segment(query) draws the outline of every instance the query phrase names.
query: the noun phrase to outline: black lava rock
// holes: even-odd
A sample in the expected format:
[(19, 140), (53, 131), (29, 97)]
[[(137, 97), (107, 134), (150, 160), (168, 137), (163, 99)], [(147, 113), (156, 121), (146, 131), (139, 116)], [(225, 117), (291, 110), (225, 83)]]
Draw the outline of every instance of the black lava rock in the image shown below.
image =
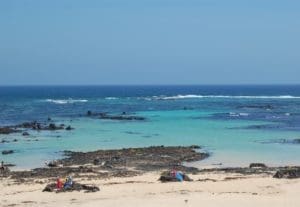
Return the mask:
[(6, 150), (2, 151), (2, 154), (5, 155), (14, 153), (14, 150)]

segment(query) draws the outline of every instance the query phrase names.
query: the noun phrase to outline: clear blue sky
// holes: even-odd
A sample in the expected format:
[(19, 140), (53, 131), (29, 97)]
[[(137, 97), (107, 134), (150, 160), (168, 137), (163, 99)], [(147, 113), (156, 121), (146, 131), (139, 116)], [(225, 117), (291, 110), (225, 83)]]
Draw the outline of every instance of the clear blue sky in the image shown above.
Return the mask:
[(79, 0), (0, 0), (0, 85), (49, 84), (209, 84), (300, 84), (300, 0), (282, 0)]

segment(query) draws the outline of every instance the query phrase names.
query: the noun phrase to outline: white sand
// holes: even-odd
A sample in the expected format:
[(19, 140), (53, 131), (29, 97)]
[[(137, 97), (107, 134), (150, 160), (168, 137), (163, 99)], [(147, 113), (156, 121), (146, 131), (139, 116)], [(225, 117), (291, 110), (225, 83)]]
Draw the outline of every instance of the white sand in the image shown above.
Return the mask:
[[(101, 191), (94, 193), (75, 192), (57, 193), (41, 192), (46, 184), (23, 184), (19, 185), (13, 184), (11, 180), (0, 180), (0, 206), (81, 206), (85, 207), (94, 206), (120, 206), (124, 207), (143, 206), (160, 206), (158, 207), (171, 206), (175, 207), (180, 206), (201, 206), (210, 207), (214, 206), (231, 207), (264, 206), (281, 207), (285, 206), (290, 207), (300, 207), (300, 179), (291, 180), (281, 179), (283, 180), (275, 179), (270, 177), (254, 176), (247, 177), (233, 174), (213, 173), (191, 176), (195, 180), (209, 178), (218, 180), (217, 182), (209, 181), (199, 181), (176, 183), (162, 183), (158, 181), (159, 173), (157, 172), (129, 178), (115, 178), (107, 180), (98, 180), (94, 181), (82, 180), (79, 182), (87, 184), (94, 184), (100, 187)], [(240, 177), (240, 179), (229, 180), (225, 181), (224, 177)]]

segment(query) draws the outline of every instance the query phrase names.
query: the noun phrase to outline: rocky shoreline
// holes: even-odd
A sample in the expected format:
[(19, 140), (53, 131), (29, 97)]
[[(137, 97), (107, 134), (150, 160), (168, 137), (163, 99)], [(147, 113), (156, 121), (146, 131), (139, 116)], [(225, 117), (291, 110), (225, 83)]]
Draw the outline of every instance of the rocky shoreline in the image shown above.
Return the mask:
[(76, 177), (85, 177), (91, 179), (104, 179), (112, 177), (129, 177), (141, 174), (146, 172), (167, 170), (171, 169), (175, 169), (190, 173), (194, 173), (199, 172), (197, 168), (183, 166), (183, 162), (199, 161), (208, 157), (208, 153), (198, 152), (199, 146), (177, 147), (153, 146), (154, 147), (138, 148), (130, 148), (115, 150), (101, 150), (90, 152), (78, 152), (64, 151), (66, 158), (48, 163), (48, 167), (38, 168), (28, 171), (6, 171), (5, 173), (0, 171), (0, 177), (8, 177), (20, 182), (25, 182), (34, 179), (52, 179), (58, 177), (64, 177), (72, 174)]
[(300, 166), (278, 167), (269, 167), (262, 163), (251, 163), (249, 167), (243, 168), (223, 168), (201, 169), (184, 166), (183, 163), (203, 160), (210, 156), (208, 153), (199, 152), (200, 146), (195, 145), (191, 146), (174, 146), (170, 147), (160, 146), (156, 146), (141, 148), (131, 148), (111, 150), (100, 150), (89, 152), (80, 152), (64, 151), (65, 158), (49, 162), (47, 167), (33, 169), (28, 171), (10, 171), (5, 164), (0, 170), (0, 178), (10, 178), (18, 183), (31, 182), (37, 179), (45, 179), (52, 180), (58, 177), (65, 177), (71, 174), (77, 178), (85, 178), (90, 180), (95, 179), (106, 179), (114, 177), (130, 177), (143, 174), (147, 172), (164, 171), (174, 169), (190, 174), (220, 173), (230, 174), (234, 173), (246, 176), (249, 175), (257, 175), (270, 176), (276, 178), (286, 178), (291, 179), (296, 178), (300, 178)]

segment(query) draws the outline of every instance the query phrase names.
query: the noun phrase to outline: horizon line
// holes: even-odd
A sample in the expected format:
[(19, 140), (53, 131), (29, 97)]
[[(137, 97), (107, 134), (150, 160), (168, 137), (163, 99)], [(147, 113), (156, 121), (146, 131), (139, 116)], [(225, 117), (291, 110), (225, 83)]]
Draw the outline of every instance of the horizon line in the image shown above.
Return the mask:
[(274, 84), (76, 84), (78, 85), (74, 84), (24, 84), (4, 85), (0, 85), (0, 87), (79, 87), (92, 87), (101, 86), (105, 87), (110, 86), (300, 86), (300, 83), (279, 83), (281, 84), (276, 83)]

